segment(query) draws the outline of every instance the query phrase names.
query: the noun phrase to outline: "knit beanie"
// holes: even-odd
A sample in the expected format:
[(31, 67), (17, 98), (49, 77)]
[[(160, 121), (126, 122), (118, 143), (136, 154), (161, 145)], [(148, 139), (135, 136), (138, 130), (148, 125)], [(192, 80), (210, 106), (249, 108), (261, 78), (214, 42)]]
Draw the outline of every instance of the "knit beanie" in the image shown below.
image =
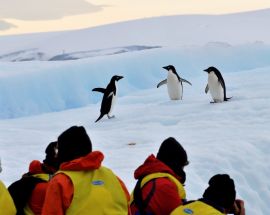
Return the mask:
[(165, 139), (162, 143), (157, 154), (157, 159), (163, 162), (164, 163), (173, 170), (175, 174), (176, 174), (182, 178), (182, 183), (186, 182), (185, 181), (186, 176), (184, 170), (183, 172), (183, 167), (187, 165), (188, 163), (188, 159), (187, 154), (183, 147), (181, 145), (175, 138), (171, 137)]
[(214, 176), (208, 181), (209, 186), (205, 191), (203, 195), (203, 197), (207, 200), (209, 200), (214, 203), (226, 209), (230, 209), (233, 205), (236, 197), (236, 194), (234, 182), (227, 174), (218, 174)]
[(61, 134), (58, 138), (58, 158), (60, 163), (73, 160), (77, 158), (85, 156), (92, 151), (92, 144), (90, 139), (84, 127), (82, 126), (72, 126)]
[(58, 158), (57, 160), (56, 153), (56, 149), (57, 141), (53, 142), (49, 143), (49, 144), (45, 150), (46, 157), (45, 158), (42, 162), (48, 166), (52, 167), (56, 169), (58, 169), (59, 165)]

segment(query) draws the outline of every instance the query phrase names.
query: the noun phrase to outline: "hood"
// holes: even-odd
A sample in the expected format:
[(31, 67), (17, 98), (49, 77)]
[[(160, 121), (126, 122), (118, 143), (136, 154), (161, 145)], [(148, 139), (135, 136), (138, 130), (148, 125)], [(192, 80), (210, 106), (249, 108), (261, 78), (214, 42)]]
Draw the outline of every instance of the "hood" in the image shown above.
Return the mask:
[(165, 164), (159, 160), (158, 160), (153, 154), (149, 156), (142, 165), (137, 168), (134, 173), (134, 178), (137, 179), (153, 173), (163, 172), (161, 173), (168, 173), (172, 175), (178, 179), (179, 180), (180, 178), (174, 173), (172, 169)]
[(41, 161), (35, 160), (33, 160), (29, 165), (29, 172), (26, 174), (30, 175), (28, 174), (32, 175), (37, 174), (52, 174), (56, 172), (57, 170), (57, 169), (53, 167), (40, 162)]
[(42, 168), (42, 164), (41, 162), (37, 160), (33, 160), (29, 165), (29, 173), (32, 174), (39, 174), (44, 173), (44, 172)]
[(91, 170), (98, 169), (101, 165), (102, 162), (104, 158), (104, 156), (101, 152), (97, 151), (93, 151), (86, 155), (86, 156), (75, 159), (71, 161), (65, 162), (60, 165), (60, 170), (77, 171)]

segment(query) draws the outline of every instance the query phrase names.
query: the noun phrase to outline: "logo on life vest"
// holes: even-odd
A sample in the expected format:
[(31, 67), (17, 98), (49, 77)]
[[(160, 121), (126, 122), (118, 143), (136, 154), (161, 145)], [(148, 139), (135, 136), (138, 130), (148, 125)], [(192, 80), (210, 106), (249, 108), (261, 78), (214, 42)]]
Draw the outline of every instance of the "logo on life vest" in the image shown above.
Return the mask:
[(103, 185), (104, 183), (104, 181), (100, 180), (99, 180), (92, 181), (92, 184), (95, 185)]
[(187, 208), (183, 210), (186, 214), (193, 214), (193, 211), (190, 209)]

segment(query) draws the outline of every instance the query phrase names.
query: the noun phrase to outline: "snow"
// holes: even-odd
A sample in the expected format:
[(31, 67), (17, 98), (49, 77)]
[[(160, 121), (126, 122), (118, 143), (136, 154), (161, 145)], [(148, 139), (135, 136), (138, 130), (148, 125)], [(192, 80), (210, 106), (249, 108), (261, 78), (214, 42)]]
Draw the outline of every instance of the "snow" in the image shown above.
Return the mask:
[(82, 60), (53, 62), (49, 61), (15, 62), (2, 62), (0, 74), (0, 119), (5, 119), (63, 110), (82, 107), (100, 101), (100, 94), (91, 92), (91, 89), (98, 87), (105, 87), (113, 75), (123, 75), (125, 78), (123, 84), (124, 91), (120, 91), (120, 96), (125, 96), (136, 90), (149, 89), (155, 87), (159, 82), (167, 77), (167, 72), (161, 67), (171, 64), (175, 65), (180, 76), (188, 80), (195, 76), (202, 75), (202, 70), (214, 65), (223, 72), (237, 72), (243, 70), (269, 66), (270, 46), (265, 44), (259, 44), (255, 43), (228, 47), (218, 43), (210, 43), (203, 46), (189, 47), (167, 47), (155, 49), (151, 49), (135, 52), (128, 52), (124, 54), (91, 58), (86, 58)]
[[(202, 44), (198, 45), (195, 40), (192, 46), (185, 40), (179, 45), (175, 39), (165, 46), (157, 38), (154, 45), (163, 46), (157, 49), (147, 49), (135, 52), (126, 52), (122, 54), (98, 56), (70, 61), (48, 61), (0, 62), (0, 154), (3, 170), (0, 174), (0, 178), (7, 186), (19, 178), (27, 171), (29, 162), (35, 159), (43, 160), (45, 148), (49, 142), (56, 140), (59, 134), (73, 125), (84, 125), (92, 141), (94, 150), (101, 150), (105, 155), (104, 165), (110, 168), (123, 179), (131, 192), (135, 184), (133, 172), (151, 153), (156, 154), (161, 142), (169, 136), (175, 137), (187, 151), (190, 163), (185, 169), (187, 174), (186, 189), (188, 199), (200, 198), (210, 177), (218, 173), (228, 173), (235, 181), (238, 198), (244, 199), (246, 206), (246, 214), (268, 214), (270, 194), (270, 160), (269, 156), (270, 100), (269, 90), (270, 68), (270, 48), (268, 39), (262, 40), (263, 35), (269, 34), (269, 29), (265, 27), (264, 31), (254, 32), (252, 40), (249, 34), (238, 32), (235, 39), (243, 42), (236, 44), (230, 39), (222, 41), (210, 34), (203, 39)], [(113, 113), (116, 117), (110, 120), (105, 117), (98, 123), (93, 123), (99, 115), (102, 94), (90, 91), (95, 87), (105, 87), (114, 74), (125, 76), (118, 82), (119, 96)], [(226, 84), (228, 97), (233, 97), (230, 101), (218, 104), (210, 104), (211, 96), (204, 93), (208, 75), (203, 70), (214, 65), (221, 71)], [(183, 101), (171, 101), (168, 97), (165, 85), (157, 89), (156, 85), (168, 75), (162, 67), (170, 64), (174, 65), (180, 76), (191, 82), (192, 86), (184, 85)], [(269, 11), (253, 12), (250, 17), (245, 14), (216, 16), (215, 29), (220, 19), (233, 21), (229, 26), (225, 24), (218, 29), (228, 30), (242, 19), (254, 17), (253, 27), (263, 26), (265, 16), (269, 16)], [(74, 40), (80, 41), (89, 32), (115, 27), (110, 25), (76, 32), (39, 34), (40, 38), (47, 38), (48, 43), (49, 54), (56, 53), (57, 45), (53, 51), (51, 44), (56, 44), (58, 36), (72, 35)], [(147, 33), (143, 42), (127, 44), (125, 38), (122, 45), (112, 42), (96, 48), (107, 50), (128, 45), (153, 45)], [(33, 35), (16, 36), (17, 42), (23, 38), (22, 44), (30, 43)], [(4, 51), (12, 47), (19, 50), (35, 48), (27, 45), (22, 48), (2, 43)], [(142, 21), (134, 21), (138, 27), (150, 22), (150, 19)], [(128, 23), (114, 24), (118, 31), (120, 27)], [(197, 19), (197, 16), (187, 16), (190, 20)], [(65, 49), (72, 48), (75, 44), (66, 45)], [(213, 16), (208, 16), (209, 22), (213, 22)], [(155, 23), (163, 22), (162, 16)], [(93, 51), (95, 46), (86, 48)], [(0, 41), (9, 39), (5, 36)], [(173, 17), (165, 17), (165, 19), (173, 19)], [(86, 50), (78, 48), (78, 52)], [(175, 17), (175, 22), (180, 21)]]

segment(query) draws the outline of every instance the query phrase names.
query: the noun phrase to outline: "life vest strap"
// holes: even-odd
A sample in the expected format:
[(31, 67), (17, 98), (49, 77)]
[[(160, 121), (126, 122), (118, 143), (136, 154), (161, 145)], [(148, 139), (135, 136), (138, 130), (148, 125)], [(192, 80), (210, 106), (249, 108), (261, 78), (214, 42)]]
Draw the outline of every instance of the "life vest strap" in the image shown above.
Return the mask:
[(141, 183), (143, 179), (144, 178), (140, 178), (137, 182), (134, 191), (134, 202), (138, 208), (140, 215), (147, 215), (147, 212), (145, 210), (147, 207), (151, 199), (154, 194), (156, 187), (156, 182), (155, 178), (147, 182), (144, 186), (150, 182), (152, 182), (152, 186), (150, 191), (146, 197), (145, 200), (143, 200), (142, 191)]

